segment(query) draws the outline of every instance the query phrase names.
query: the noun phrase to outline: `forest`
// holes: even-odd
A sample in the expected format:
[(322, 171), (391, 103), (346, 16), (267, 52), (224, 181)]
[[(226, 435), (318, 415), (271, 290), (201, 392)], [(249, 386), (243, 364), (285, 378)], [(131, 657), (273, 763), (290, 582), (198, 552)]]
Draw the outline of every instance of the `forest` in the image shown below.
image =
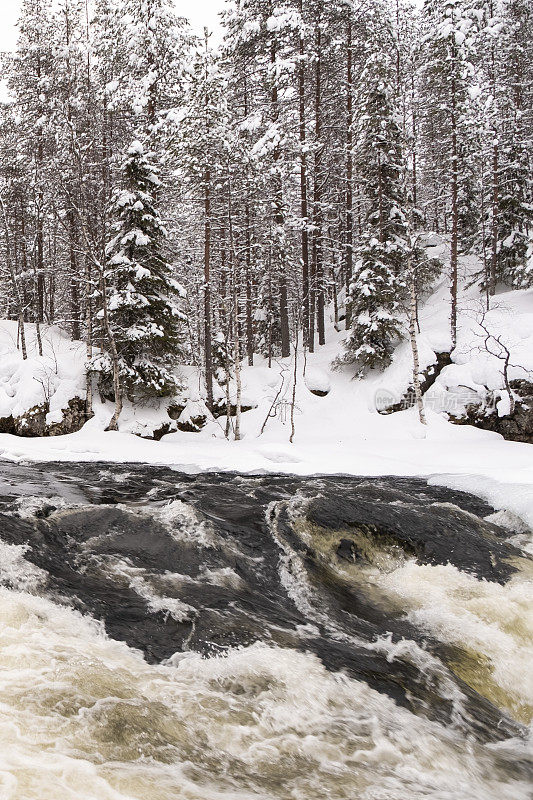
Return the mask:
[[(25, 357), (25, 324), (34, 325), (39, 348), (42, 325), (56, 325), (86, 344), (87, 418), (91, 416), (94, 391), (116, 403), (109, 429), (116, 429), (123, 402), (171, 397), (180, 391), (178, 364), (194, 365), (200, 372), (206, 404), (211, 412), (234, 380), (239, 404), (241, 364), (288, 357), (299, 348), (313, 354), (326, 344), (328, 313), (347, 336), (336, 365), (347, 365), (356, 378), (387, 366), (400, 339), (411, 340), (416, 394), (418, 307), (438, 273), (447, 275), (451, 348), (457, 341), (458, 258), (475, 253), (480, 267), (472, 279), (487, 310), (500, 286), (523, 290), (533, 286), (531, 148), (533, 137), (533, 10), (528, 0), (426, 0), (421, 8), (404, 0), (228, 0), (222, 13), (222, 41), (196, 36), (170, 0), (23, 0), (16, 51), (3, 57), (2, 72), (10, 93), (0, 109), (0, 318), (18, 321), (18, 345)], [(445, 264), (427, 256), (427, 241), (432, 232), (450, 242)]]

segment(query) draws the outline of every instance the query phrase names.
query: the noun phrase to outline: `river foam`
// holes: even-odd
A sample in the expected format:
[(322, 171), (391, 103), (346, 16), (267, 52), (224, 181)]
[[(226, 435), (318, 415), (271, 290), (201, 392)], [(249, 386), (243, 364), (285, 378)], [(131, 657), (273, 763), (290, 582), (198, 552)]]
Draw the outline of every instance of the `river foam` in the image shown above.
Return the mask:
[(258, 644), (219, 657), (203, 658), (195, 654), (177, 655), (164, 665), (149, 666), (138, 652), (107, 638), (100, 624), (69, 609), (34, 595), (2, 588), (0, 594), (0, 799), (7, 800), (122, 800), (148, 797), (152, 800), (253, 800), (314, 800), (319, 797), (372, 800), (422, 799), (499, 800), (503, 797), (526, 800), (530, 792), (524, 781), (512, 777), (502, 757), (460, 735), (405, 711), (362, 682), (327, 672), (315, 656)]
[(519, 573), (504, 585), (484, 580), (479, 580), (451, 565), (423, 565), (410, 561), (400, 567), (376, 576), (377, 585), (407, 611), (407, 618), (418, 627), (440, 640), (462, 648), (454, 667), (460, 676), (475, 689), (521, 721), (530, 723), (533, 718), (533, 581)]

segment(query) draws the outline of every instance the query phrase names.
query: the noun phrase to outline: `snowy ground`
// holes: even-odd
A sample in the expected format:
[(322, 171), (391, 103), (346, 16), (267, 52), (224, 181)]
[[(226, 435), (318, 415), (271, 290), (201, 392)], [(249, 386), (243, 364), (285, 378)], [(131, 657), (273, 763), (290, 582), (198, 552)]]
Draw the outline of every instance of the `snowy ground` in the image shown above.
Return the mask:
[(39, 356), (37, 344), (35, 326), (25, 325), (26, 342), (28, 358), (24, 360), (20, 349), (17, 349), (18, 339), (18, 326), (15, 321), (0, 321), (0, 418), (11, 416), (17, 417), (34, 407), (48, 400), (50, 411), (47, 419), (48, 423), (60, 421), (62, 417), (61, 410), (67, 406), (70, 399), (85, 396), (85, 385), (84, 368), (86, 360), (86, 346), (81, 342), (73, 341), (55, 326), (41, 326), (41, 334), (43, 357)]
[[(498, 509), (509, 509), (533, 527), (533, 446), (505, 441), (498, 435), (466, 426), (453, 426), (442, 411), (458, 412), (471, 397), (502, 386), (501, 362), (479, 351), (476, 320), (479, 309), (478, 293), (472, 288), (461, 293), (459, 342), (452, 365), (444, 370), (432, 391), (427, 407), (428, 426), (419, 424), (414, 408), (384, 417), (376, 412), (376, 393), (399, 399), (411, 381), (409, 344), (400, 345), (390, 369), (359, 382), (351, 381), (349, 370), (331, 371), (330, 364), (339, 353), (344, 333), (329, 326), (327, 344), (316, 354), (307, 356), (305, 379), (303, 354), (299, 356), (294, 443), (289, 443), (293, 361), (277, 362), (271, 370), (259, 358), (256, 367), (243, 369), (244, 400), (258, 406), (242, 416), (242, 442), (227, 441), (224, 436), (224, 419), (209, 422), (200, 434), (172, 433), (155, 443), (132, 435), (153, 423), (154, 411), (125, 408), (119, 433), (103, 432), (112, 414), (112, 404), (96, 403), (94, 418), (77, 434), (52, 438), (26, 439), (0, 434), (0, 458), (11, 460), (100, 461), (139, 462), (168, 465), (183, 471), (225, 470), (306, 474), (419, 475), (482, 495)], [(42, 401), (43, 375), (50, 394), (52, 411), (64, 404), (65, 396), (83, 392), (83, 346), (69, 341), (56, 329), (45, 330), (45, 358), (34, 357), (23, 365), (16, 346), (16, 323), (0, 322), (0, 417)], [(533, 372), (533, 291), (498, 294), (495, 310), (488, 317), (491, 329), (503, 336), (513, 355), (513, 362)], [(449, 349), (447, 284), (444, 280), (421, 309), (421, 368), (435, 362), (435, 353)], [(275, 416), (269, 420), (262, 435), (261, 428), (280, 387), (282, 373), (285, 379)], [(193, 406), (198, 398), (198, 376), (187, 370)], [(511, 377), (532, 379), (524, 369), (512, 368)], [(315, 396), (307, 387), (330, 391), (326, 397)], [(472, 266), (465, 258), (462, 268), (467, 272)], [(505, 397), (500, 404), (500, 413), (505, 413)], [(28, 336), (31, 341), (34, 332), (28, 325)]]

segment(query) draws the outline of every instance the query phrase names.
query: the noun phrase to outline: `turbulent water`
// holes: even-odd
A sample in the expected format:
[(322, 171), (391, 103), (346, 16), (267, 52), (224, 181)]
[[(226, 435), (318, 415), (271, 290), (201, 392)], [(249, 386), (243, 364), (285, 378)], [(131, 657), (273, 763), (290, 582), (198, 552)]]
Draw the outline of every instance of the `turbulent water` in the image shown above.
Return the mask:
[(363, 800), (528, 800), (532, 799), (531, 722), (533, 715), (533, 563), (523, 529), (518, 537), (490, 521), (493, 510), (478, 499), (410, 479), (247, 477), (224, 475), (189, 476), (161, 468), (55, 464), (36, 467), (3, 464), (0, 469), (0, 800)]

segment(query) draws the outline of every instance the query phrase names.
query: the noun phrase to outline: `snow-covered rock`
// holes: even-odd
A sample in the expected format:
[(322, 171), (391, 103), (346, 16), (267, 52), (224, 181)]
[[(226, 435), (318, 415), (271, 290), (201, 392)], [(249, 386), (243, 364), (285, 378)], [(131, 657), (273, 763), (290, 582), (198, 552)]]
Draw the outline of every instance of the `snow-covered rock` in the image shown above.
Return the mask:
[(326, 371), (317, 367), (309, 367), (305, 372), (305, 384), (311, 393), (320, 396), (326, 396), (331, 391), (331, 381)]
[(27, 359), (23, 358), (16, 321), (0, 321), (0, 429), (23, 436), (38, 436), (70, 432), (80, 429), (86, 420), (81, 410), (86, 396), (85, 383), (85, 346), (80, 342), (74, 342), (56, 326), (41, 326), (42, 356), (39, 352), (35, 326), (25, 325)]

